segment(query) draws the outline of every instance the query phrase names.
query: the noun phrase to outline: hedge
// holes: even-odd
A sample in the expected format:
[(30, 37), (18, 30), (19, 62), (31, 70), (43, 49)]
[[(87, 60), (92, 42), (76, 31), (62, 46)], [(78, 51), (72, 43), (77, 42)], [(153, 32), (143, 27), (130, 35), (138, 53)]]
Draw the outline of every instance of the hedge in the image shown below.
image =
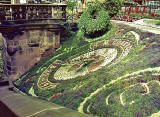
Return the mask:
[(112, 17), (116, 15), (119, 11), (121, 8), (123, 4), (124, 0), (105, 0), (102, 4), (102, 5), (107, 12), (108, 12), (110, 17)]
[(98, 4), (94, 4), (90, 6), (89, 6), (87, 10), (83, 13), (78, 21), (78, 27), (84, 34), (84, 35), (92, 38), (97, 37), (102, 35), (108, 30), (109, 30), (111, 25), (110, 24), (110, 18), (108, 14), (108, 12), (106, 12), (104, 8), (103, 8)]

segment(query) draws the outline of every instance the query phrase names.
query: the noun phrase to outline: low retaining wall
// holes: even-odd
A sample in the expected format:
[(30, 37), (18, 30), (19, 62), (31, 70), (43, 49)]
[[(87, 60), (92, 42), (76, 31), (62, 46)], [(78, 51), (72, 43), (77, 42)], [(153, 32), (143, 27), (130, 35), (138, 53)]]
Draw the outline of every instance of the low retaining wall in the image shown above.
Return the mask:
[(3, 62), (3, 72), (5, 75), (6, 76), (10, 78), (15, 79), (22, 75), (23, 73), (27, 71), (38, 62), (44, 58), (45, 57), (51, 54), (55, 49), (60, 47), (60, 31), (51, 31), (47, 29), (35, 29), (33, 30), (27, 30), (14, 32), (4, 33), (2, 38), (3, 42), (2, 56)]

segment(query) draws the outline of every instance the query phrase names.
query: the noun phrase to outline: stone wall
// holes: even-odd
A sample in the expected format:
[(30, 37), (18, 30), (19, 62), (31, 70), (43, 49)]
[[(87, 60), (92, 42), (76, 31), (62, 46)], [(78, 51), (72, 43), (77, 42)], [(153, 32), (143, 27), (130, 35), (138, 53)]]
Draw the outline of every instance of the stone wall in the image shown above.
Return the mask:
[(3, 45), (2, 40), (2, 36), (0, 32), (0, 83), (2, 79), (3, 81), (2, 76), (2, 70), (3, 72), (2, 67), (2, 57), (1, 52)]
[(16, 79), (20, 76), (25, 72), (27, 71), (38, 62), (45, 57), (51, 54), (55, 49), (60, 47), (60, 32), (58, 31), (48, 31), (47, 29), (39, 30), (33, 29), (35, 30), (30, 30), (14, 32), (5, 34), (4, 33), (2, 38), (3, 42), (3, 48), (2, 52), (3, 66), (3, 71), (5, 75), (9, 78), (12, 77), (12, 79)]

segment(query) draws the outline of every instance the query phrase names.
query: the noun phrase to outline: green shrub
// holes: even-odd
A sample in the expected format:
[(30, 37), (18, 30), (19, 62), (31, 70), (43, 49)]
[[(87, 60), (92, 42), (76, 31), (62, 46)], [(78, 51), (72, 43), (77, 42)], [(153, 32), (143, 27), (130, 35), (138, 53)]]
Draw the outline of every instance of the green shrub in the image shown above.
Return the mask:
[(71, 32), (71, 28), (69, 24), (68, 24), (63, 27), (62, 28), (63, 32), (60, 33), (61, 38), (60, 41), (63, 42), (67, 40), (70, 36), (72, 36)]
[(67, 4), (67, 8), (72, 11), (73, 11), (74, 7), (76, 6), (76, 2), (72, 2), (68, 1)]
[(87, 10), (83, 13), (78, 21), (78, 28), (83, 32), (85, 36), (92, 37), (90, 38), (97, 37), (103, 35), (106, 31), (110, 29), (110, 18), (107, 12), (98, 4), (94, 4), (94, 5), (89, 6)]
[(72, 13), (71, 15), (69, 14), (67, 14), (69, 20), (71, 17), (73, 23), (74, 14), (73, 13), (75, 5), (76, 7), (76, 2), (68, 1), (67, 2), (67, 9), (73, 12)]
[(106, 9), (109, 14), (110, 17), (112, 17), (118, 13), (122, 6), (124, 0), (105, 0), (102, 4), (102, 6)]

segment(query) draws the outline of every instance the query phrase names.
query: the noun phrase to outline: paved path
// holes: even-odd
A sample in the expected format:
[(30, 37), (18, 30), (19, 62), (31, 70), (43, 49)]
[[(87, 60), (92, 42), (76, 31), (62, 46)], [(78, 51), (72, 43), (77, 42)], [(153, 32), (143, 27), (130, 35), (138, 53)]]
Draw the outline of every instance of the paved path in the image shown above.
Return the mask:
[[(22, 95), (22, 94), (9, 91), (8, 92), (8, 87), (0, 87), (0, 117), (4, 117), (5, 114), (2, 113), (6, 111), (10, 112), (10, 115), (15, 115), (15, 114), (19, 117), (89, 117), (89, 115), (83, 114), (78, 112), (71, 109), (66, 108), (62, 106), (57, 105), (53, 103), (36, 98), (35, 98), (28, 96)], [(7, 116), (10, 117), (16, 117), (14, 116)], [(4, 106), (5, 104), (6, 106), (5, 108)], [(3, 109), (2, 108), (3, 105)], [(8, 110), (7, 108), (8, 106)]]
[(110, 20), (114, 23), (116, 23), (128, 25), (132, 27), (135, 27), (141, 30), (146, 31), (157, 34), (160, 34), (160, 26), (153, 26), (142, 23), (135, 21), (137, 22), (128, 22), (124, 21)]

